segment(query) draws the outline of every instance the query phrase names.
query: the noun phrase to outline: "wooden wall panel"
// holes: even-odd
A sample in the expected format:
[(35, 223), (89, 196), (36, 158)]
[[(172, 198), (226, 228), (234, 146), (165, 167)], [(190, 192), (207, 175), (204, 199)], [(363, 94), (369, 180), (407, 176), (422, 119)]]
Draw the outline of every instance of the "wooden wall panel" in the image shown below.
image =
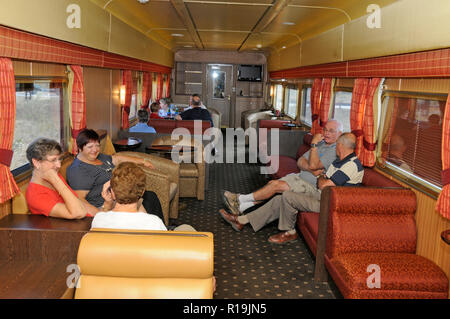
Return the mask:
[[(380, 173), (396, 181), (406, 187), (412, 189), (416, 195), (417, 201), (416, 219), (417, 235), (417, 248), (416, 253), (436, 263), (446, 274), (450, 281), (450, 246), (444, 243), (440, 237), (440, 234), (445, 230), (450, 229), (450, 220), (448, 220), (443, 217), (435, 210), (436, 200), (420, 192), (397, 180), (378, 169), (375, 169)], [(449, 290), (449, 299), (450, 297), (450, 288)]]
[(83, 71), (84, 73), (84, 79), (86, 99), (86, 124), (88, 128), (106, 130), (113, 140), (115, 139), (120, 128), (121, 122), (121, 111), (119, 98), (120, 84), (120, 70), (111, 70), (96, 68), (85, 67)]
[(13, 60), (13, 64), (14, 72), (15, 76), (33, 76), (56, 77), (66, 77), (66, 66), (61, 64), (46, 63), (42, 63), (22, 61)]

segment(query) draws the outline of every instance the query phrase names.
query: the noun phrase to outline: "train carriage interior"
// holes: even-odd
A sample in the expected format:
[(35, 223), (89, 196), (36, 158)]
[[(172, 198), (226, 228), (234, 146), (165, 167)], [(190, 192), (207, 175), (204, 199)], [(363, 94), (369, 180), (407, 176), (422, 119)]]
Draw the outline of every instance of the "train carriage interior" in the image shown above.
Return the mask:
[[(201, 0), (0, 0), (0, 299), (449, 299), (450, 287), (450, 1), (444, 0)], [(163, 228), (94, 227), (95, 216), (121, 206), (114, 177), (126, 161), (136, 162), (145, 176), (139, 198), (153, 192), (159, 201), (158, 216)], [(72, 170), (88, 156), (84, 149), (95, 140), (98, 154), (112, 159), (109, 168), (101, 168), (111, 181), (110, 189), (99, 183), (101, 204), (92, 205), (82, 187), (78, 189), (70, 179), (88, 182)], [(61, 198), (54, 207), (43, 197), (37, 201), (50, 207), (47, 213), (40, 213), (30, 204), (44, 163), (56, 166), (60, 179), (46, 188)], [(28, 150), (38, 137), (53, 140), (62, 148), (57, 159), (38, 158)], [(285, 180), (288, 176), (304, 176), (305, 171), (315, 179), (298, 192)], [(363, 174), (355, 185), (344, 168), (352, 153)], [(306, 197), (308, 186), (319, 196), (310, 210), (294, 202)], [(286, 185), (260, 200), (253, 192), (274, 185)], [(270, 209), (276, 212), (257, 228), (252, 217)], [(321, 145), (337, 144), (327, 165)], [(98, 136), (79, 144), (88, 128)], [(347, 178), (344, 182), (328, 171), (329, 165)], [(151, 132), (133, 130), (141, 125), (155, 129)], [(226, 191), (244, 195), (231, 200)], [(285, 230), (286, 212), (290, 210), (289, 228)], [(313, 169), (312, 157), (324, 165)], [(76, 215), (75, 201), (85, 214)], [(333, 142), (328, 142), (330, 134), (337, 134)]]

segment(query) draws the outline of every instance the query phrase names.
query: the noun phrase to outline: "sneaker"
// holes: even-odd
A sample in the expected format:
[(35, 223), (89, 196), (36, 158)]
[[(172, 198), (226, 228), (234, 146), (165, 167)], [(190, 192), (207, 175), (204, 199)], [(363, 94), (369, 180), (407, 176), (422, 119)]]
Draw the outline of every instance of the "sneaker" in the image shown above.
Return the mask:
[(232, 193), (228, 191), (224, 191), (222, 195), (222, 196), (224, 203), (230, 212), (234, 215), (240, 215), (242, 214), (239, 209), (240, 204), (238, 199), (239, 195), (239, 194)]
[(294, 241), (298, 238), (298, 234), (295, 232), (294, 234), (290, 234), (287, 230), (286, 232), (282, 232), (275, 235), (270, 236), (268, 240), (271, 243), (279, 244), (283, 244), (289, 242)]
[(220, 209), (218, 213), (226, 222), (230, 224), (235, 231), (240, 231), (243, 229), (244, 225), (240, 223), (239, 222), (236, 215), (231, 214), (227, 212), (223, 209)]

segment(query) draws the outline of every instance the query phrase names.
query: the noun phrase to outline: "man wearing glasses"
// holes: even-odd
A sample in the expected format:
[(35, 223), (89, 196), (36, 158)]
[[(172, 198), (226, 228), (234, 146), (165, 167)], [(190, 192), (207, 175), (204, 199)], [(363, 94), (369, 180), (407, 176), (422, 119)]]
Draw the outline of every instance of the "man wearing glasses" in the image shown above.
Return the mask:
[[(219, 211), (220, 216), (231, 224), (235, 230), (241, 230), (243, 225), (250, 222), (253, 225), (252, 221), (247, 218), (248, 215), (241, 215), (245, 210), (268, 199), (277, 194), (288, 191), (295, 193), (310, 195), (318, 193), (317, 183), (318, 177), (325, 173), (336, 158), (336, 141), (341, 136), (343, 128), (342, 123), (336, 120), (329, 120), (324, 127), (323, 134), (319, 133), (314, 136), (311, 143), (311, 149), (298, 159), (297, 165), (300, 169), (300, 173), (296, 173), (290, 174), (278, 180), (272, 180), (263, 187), (252, 193), (248, 194), (237, 194), (226, 191), (223, 194), (223, 198), (226, 205), (232, 214), (228, 214), (223, 210)], [(282, 237), (282, 242), (293, 240), (299, 236), (292, 229), (289, 237)], [(270, 242), (279, 243), (279, 238), (272, 239), (273, 235), (269, 240)], [(264, 207), (270, 203), (270, 202), (263, 206)]]

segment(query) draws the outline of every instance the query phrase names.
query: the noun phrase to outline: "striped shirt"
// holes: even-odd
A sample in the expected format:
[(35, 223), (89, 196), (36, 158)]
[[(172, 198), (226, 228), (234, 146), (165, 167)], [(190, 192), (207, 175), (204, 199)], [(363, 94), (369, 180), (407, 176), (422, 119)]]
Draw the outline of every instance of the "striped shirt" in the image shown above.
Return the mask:
[(343, 159), (341, 161), (338, 157), (330, 166), (326, 173), (326, 177), (332, 181), (336, 186), (359, 186), (362, 182), (364, 171), (363, 167), (361, 163), (354, 152)]

